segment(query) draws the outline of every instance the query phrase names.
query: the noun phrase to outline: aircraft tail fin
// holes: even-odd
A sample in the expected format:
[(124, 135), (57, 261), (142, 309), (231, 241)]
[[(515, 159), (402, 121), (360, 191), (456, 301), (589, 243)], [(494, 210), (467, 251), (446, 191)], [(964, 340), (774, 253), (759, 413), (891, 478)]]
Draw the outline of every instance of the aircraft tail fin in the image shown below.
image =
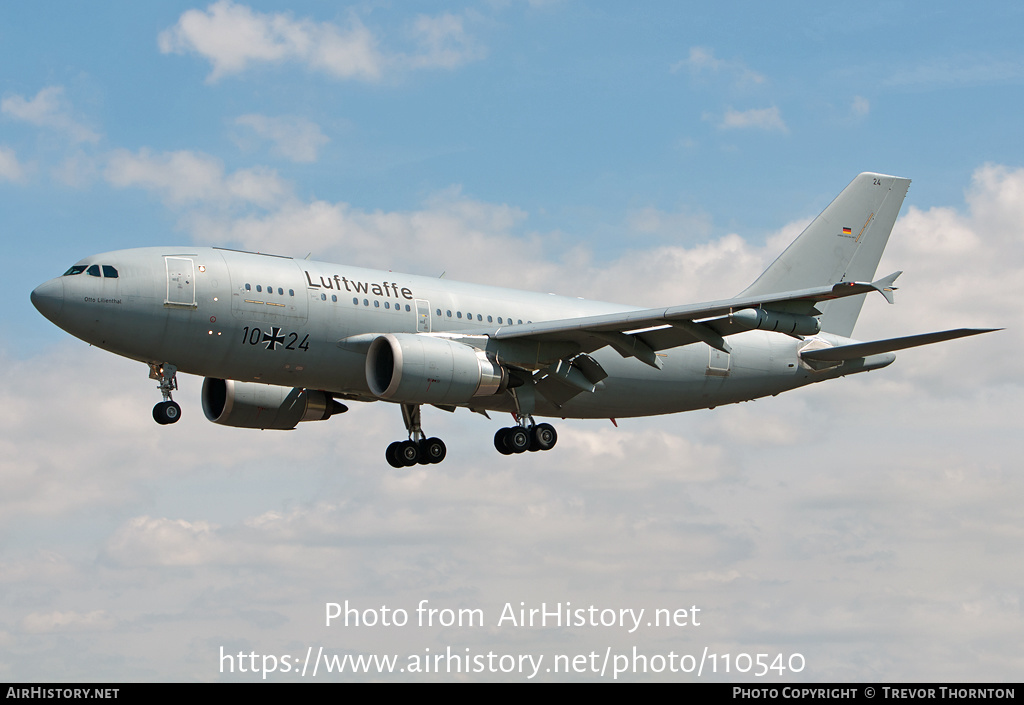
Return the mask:
[[(910, 184), (909, 179), (873, 173), (859, 174), (773, 263), (740, 296), (762, 295), (827, 285), (847, 281), (872, 281), (878, 264)], [(854, 296), (820, 304), (822, 330), (850, 338), (863, 303), (864, 296)]]

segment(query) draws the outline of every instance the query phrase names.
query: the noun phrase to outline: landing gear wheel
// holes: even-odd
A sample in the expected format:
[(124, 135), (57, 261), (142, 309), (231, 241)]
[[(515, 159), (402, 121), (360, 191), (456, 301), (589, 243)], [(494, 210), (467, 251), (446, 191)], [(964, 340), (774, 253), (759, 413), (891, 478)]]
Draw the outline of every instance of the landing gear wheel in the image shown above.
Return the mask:
[(173, 401), (164, 401), (155, 405), (153, 409), (153, 418), (158, 424), (165, 425), (172, 424), (178, 421), (181, 415), (181, 410), (179, 405)]
[(446, 456), (446, 447), (442, 440), (435, 437), (421, 440), (419, 444), (419, 453), (420, 451), (419, 463), (424, 464), (437, 464), (444, 460)]
[(530, 432), (530, 443), (529, 450), (533, 452), (550, 450), (554, 446), (557, 441), (557, 433), (552, 425), (546, 423), (542, 423), (532, 428)]
[(400, 468), (405, 466), (403, 461), (400, 457), (400, 449), (402, 442), (397, 441), (392, 443), (387, 447), (385, 455), (388, 463), (395, 468)]
[(398, 457), (404, 467), (410, 467), (417, 464), (420, 460), (421, 455), (420, 451), (419, 444), (409, 439), (408, 441), (400, 442), (397, 454)]
[(513, 453), (522, 453), (529, 449), (530, 445), (530, 435), (525, 428), (519, 427), (512, 427), (507, 430), (505, 438), (505, 446)]
[(506, 438), (510, 429), (506, 428), (501, 428), (495, 433), (494, 440), (494, 445), (497, 451), (504, 455), (510, 455), (514, 452), (508, 448), (506, 444)]

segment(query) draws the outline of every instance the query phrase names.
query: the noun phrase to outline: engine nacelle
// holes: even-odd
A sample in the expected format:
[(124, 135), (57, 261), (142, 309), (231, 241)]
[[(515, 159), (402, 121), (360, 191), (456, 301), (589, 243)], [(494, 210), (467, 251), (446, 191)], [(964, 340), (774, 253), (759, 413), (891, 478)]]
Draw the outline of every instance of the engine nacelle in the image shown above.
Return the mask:
[(328, 419), (332, 414), (343, 412), (346, 408), (321, 391), (211, 378), (205, 378), (202, 389), (202, 407), (207, 418), (214, 423), (229, 426), (246, 428), (288, 430), (295, 428), (299, 422)]
[(374, 395), (386, 400), (406, 403), (455, 404), (467, 402), (473, 398), (503, 393), (509, 384), (508, 372), (483, 351), (455, 341), (425, 335), (400, 333), (382, 335), (373, 340), (368, 351), (366, 363), (366, 377), (369, 388)]

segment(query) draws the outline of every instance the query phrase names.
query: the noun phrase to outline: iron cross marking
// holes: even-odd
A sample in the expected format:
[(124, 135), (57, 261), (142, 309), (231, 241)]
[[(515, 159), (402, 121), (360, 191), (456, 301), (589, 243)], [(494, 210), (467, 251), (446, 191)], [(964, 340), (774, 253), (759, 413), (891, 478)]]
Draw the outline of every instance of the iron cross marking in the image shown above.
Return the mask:
[(282, 333), (280, 328), (275, 326), (270, 332), (264, 332), (262, 341), (260, 342), (266, 343), (266, 350), (276, 350), (277, 345), (283, 345), (285, 341), (285, 337)]

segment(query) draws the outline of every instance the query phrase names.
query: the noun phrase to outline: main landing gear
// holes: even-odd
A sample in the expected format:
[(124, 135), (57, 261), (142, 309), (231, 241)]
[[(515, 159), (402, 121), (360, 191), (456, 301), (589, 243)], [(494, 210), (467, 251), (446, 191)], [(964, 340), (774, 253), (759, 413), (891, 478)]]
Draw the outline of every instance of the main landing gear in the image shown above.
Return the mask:
[(153, 407), (153, 418), (159, 424), (164, 425), (176, 423), (180, 419), (181, 413), (180, 406), (172, 400), (172, 391), (178, 388), (176, 378), (177, 367), (169, 364), (150, 363), (150, 379), (159, 380), (158, 387), (162, 394), (164, 400)]
[(499, 429), (494, 436), (494, 445), (498, 452), (504, 455), (509, 455), (529, 451), (533, 452), (550, 450), (557, 443), (557, 433), (554, 427), (548, 423), (534, 424), (531, 417), (529, 426), (520, 425)]
[(397, 441), (389, 445), (385, 453), (388, 463), (394, 468), (409, 467), (419, 464), (424, 465), (441, 463), (446, 456), (446, 446), (440, 438), (426, 438), (422, 430), (420, 422), (420, 405), (412, 404), (401, 404), (404, 423), (409, 434), (409, 440), (403, 441)]
[[(421, 428), (420, 404), (401, 404), (403, 418), (410, 440), (392, 442), (387, 448), (385, 455), (387, 461), (393, 468), (399, 468), (440, 463), (446, 456), (446, 446), (440, 438), (427, 438)], [(536, 424), (531, 416), (520, 416), (516, 414), (518, 425), (498, 430), (494, 437), (494, 447), (503, 455), (550, 450), (557, 443), (557, 432), (551, 424), (546, 423)]]

